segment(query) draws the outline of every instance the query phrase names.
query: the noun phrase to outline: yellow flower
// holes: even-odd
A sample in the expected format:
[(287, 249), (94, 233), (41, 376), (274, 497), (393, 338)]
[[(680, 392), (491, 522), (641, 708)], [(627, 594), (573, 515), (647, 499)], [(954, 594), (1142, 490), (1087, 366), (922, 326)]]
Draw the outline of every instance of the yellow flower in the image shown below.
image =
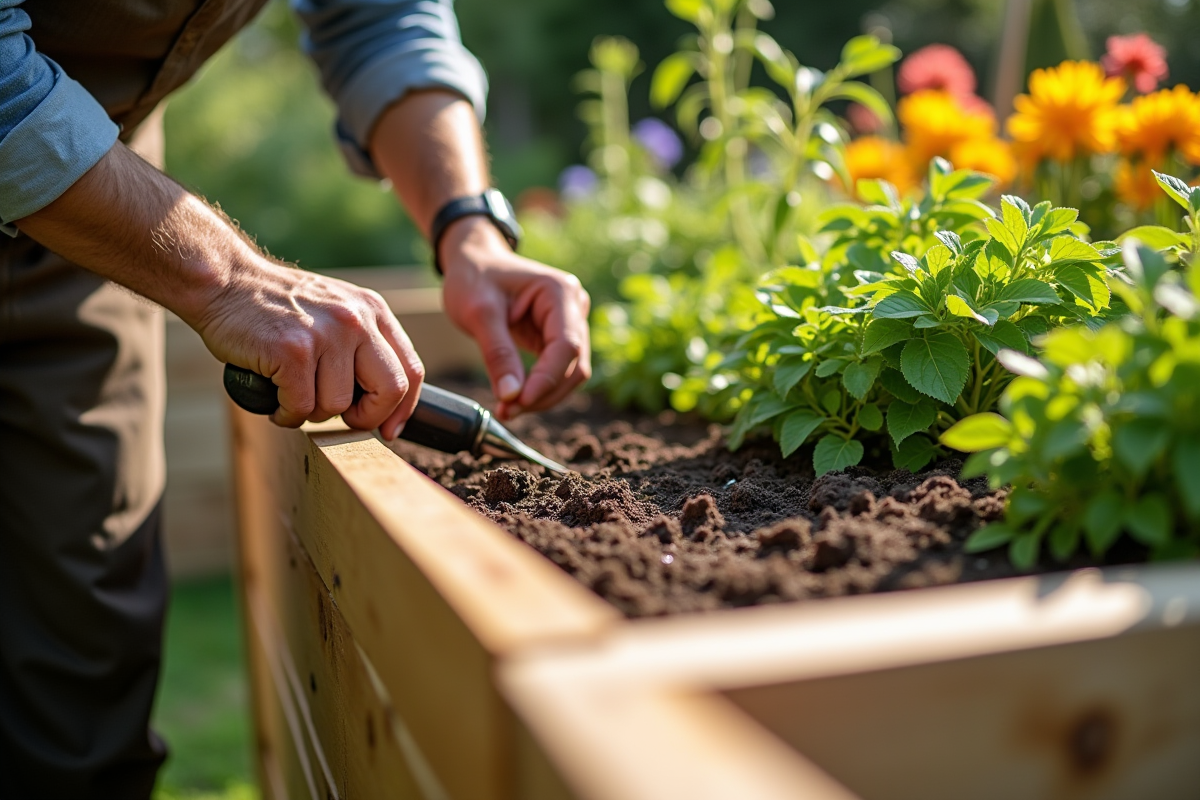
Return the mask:
[(955, 168), (970, 169), (997, 177), (1000, 189), (1009, 186), (1016, 176), (1018, 164), (1010, 145), (1004, 141), (994, 137), (968, 140), (955, 146), (950, 153), (950, 160)]
[(914, 186), (917, 182), (907, 161), (905, 149), (895, 142), (877, 136), (866, 136), (855, 140), (845, 147), (845, 163), (852, 182), (856, 185), (859, 179), (881, 179), (892, 183), (902, 193)]
[(1144, 163), (1135, 164), (1125, 159), (1121, 159), (1117, 167), (1114, 186), (1116, 194), (1121, 201), (1138, 210), (1146, 210), (1152, 208), (1160, 195), (1160, 190), (1148, 164)]
[(984, 103), (969, 108), (949, 93), (939, 90), (922, 90), (904, 97), (898, 104), (897, 115), (904, 128), (905, 138), (913, 167), (922, 171), (934, 156), (949, 157), (955, 146), (974, 139), (990, 139), (996, 135), (996, 120)]
[(1194, 164), (1200, 163), (1200, 100), (1185, 86), (1180, 85), (1171, 90), (1163, 90), (1135, 98), (1130, 105), (1121, 108), (1117, 126), (1118, 143), (1122, 153), (1128, 156), (1139, 156), (1151, 164), (1161, 164), (1171, 149), (1177, 150)]
[(1016, 111), (1007, 122), (1008, 132), (1016, 142), (1033, 147), (1044, 156), (1061, 161), (1069, 161), (1080, 155), (1109, 152), (1116, 148), (1117, 104), (1125, 92), (1125, 82), (1119, 78), (1106, 78), (1103, 69), (1096, 63), (1067, 61), (1054, 68), (1034, 70), (1029, 80), (1029, 93), (1016, 96), (1014, 103)]

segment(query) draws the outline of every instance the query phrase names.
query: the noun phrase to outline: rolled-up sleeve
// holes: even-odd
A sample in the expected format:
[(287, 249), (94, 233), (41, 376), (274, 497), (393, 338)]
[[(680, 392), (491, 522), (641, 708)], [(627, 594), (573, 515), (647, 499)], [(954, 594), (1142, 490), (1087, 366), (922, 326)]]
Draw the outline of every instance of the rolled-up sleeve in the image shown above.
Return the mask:
[(368, 136), (385, 108), (414, 89), (443, 88), (455, 91), (471, 102), (481, 120), (484, 114), (487, 84), (482, 66), (462, 44), (451, 0), (290, 0), (308, 29), (302, 44), (318, 66), (324, 87), (336, 102), (338, 113), (337, 133), (343, 152), (354, 171), (367, 176), (379, 177), (366, 151)]
[(53, 202), (104, 156), (117, 140), (118, 129), (98, 102), (78, 83), (67, 76), (57, 64), (38, 53), (28, 33), (31, 19), (19, 8), (20, 0), (0, 0), (0, 230), (11, 236), (17, 232), (12, 222), (38, 211)]

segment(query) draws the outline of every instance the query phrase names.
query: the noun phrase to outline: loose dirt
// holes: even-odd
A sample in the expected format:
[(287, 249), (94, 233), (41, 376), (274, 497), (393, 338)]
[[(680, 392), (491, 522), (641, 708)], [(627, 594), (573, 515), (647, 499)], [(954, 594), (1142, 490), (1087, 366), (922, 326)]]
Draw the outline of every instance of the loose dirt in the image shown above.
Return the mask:
[[(648, 616), (912, 588), (1016, 575), (1001, 551), (980, 555), (963, 553), (964, 541), (975, 529), (1001, 516), (1005, 491), (991, 491), (984, 479), (957, 480), (962, 462), (945, 461), (922, 473), (858, 468), (814, 478), (808, 450), (782, 460), (773, 441), (751, 442), (734, 454), (725, 448), (720, 429), (668, 413), (652, 418), (620, 415), (593, 398), (575, 397), (563, 410), (513, 421), (508, 427), (532, 446), (577, 471), (561, 479), (525, 463), (439, 454), (401, 442), (394, 447), (404, 458), (481, 513), (533, 547), (630, 617)], [(1111, 555), (1113, 561), (1142, 560), (1145, 554), (1120, 551)], [(1093, 562), (1044, 565), (1045, 571)]]

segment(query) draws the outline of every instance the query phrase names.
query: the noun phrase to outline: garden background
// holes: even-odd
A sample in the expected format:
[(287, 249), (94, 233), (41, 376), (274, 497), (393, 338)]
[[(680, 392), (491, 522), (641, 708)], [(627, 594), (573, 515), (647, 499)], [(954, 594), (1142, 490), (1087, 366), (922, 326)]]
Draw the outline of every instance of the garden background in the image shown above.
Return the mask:
[[(167, 107), (167, 167), (176, 178), (219, 204), (275, 255), (316, 269), (417, 263), (425, 259), (421, 243), (388, 190), (347, 174), (330, 138), (333, 110), (318, 88), (314, 71), (295, 44), (300, 30), (282, 0), (273, 0), (257, 22), (230, 45)], [(650, 72), (688, 30), (687, 24), (670, 15), (658, 0), (457, 0), (464, 41), (488, 68), (491, 86), (487, 126), (497, 186), (515, 199), (536, 187), (555, 187), (562, 169), (581, 160), (586, 126), (578, 120), (572, 76), (587, 67), (588, 48), (597, 34), (622, 35), (637, 44), (647, 68), (634, 82), (629, 96), (633, 121), (653, 115), (647, 98)], [(249, 730), (240, 641), (229, 579), (178, 585), (172, 608), (163, 688), (155, 723), (173, 744), (174, 756), (161, 780), (161, 798), (253, 797)], [(776, 0), (776, 17), (763, 27), (808, 65), (824, 70), (836, 63), (843, 42), (862, 32), (885, 33), (905, 54), (936, 41), (960, 48), (979, 75), (981, 93), (990, 95), (1004, 0), (847, 0), (834, 4), (802, 0)], [(1038, 0), (1026, 67), (1050, 66), (1066, 58), (1097, 58), (1108, 35), (1145, 31), (1168, 49), (1170, 84), (1200, 85), (1200, 0)]]

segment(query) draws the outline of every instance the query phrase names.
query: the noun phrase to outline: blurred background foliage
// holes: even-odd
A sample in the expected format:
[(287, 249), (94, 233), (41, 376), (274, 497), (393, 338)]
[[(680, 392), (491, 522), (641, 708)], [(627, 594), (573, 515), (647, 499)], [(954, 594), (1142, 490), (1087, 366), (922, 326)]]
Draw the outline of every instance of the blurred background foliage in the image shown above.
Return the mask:
[[(300, 29), (283, 0), (272, 0), (260, 18), (207, 66), (198, 78), (172, 100), (167, 113), (168, 171), (220, 205), (273, 254), (311, 268), (413, 263), (426, 260), (423, 244), (386, 187), (348, 174), (332, 142), (333, 109), (320, 91), (314, 70), (296, 46)], [(487, 126), (496, 184), (514, 199), (533, 187), (553, 187), (563, 167), (579, 161), (587, 128), (577, 119), (573, 77), (587, 66), (588, 47), (597, 34), (623, 35), (638, 45), (648, 69), (632, 82), (629, 115), (634, 121), (652, 115), (648, 97), (649, 74), (687, 32), (687, 25), (669, 14), (658, 0), (610, 0), (602, 4), (575, 0), (457, 0), (463, 39), (488, 69), (491, 86)], [(860, 32), (887, 32), (904, 53), (933, 42), (947, 42), (961, 49), (980, 75), (982, 89), (989, 92), (1004, 2), (999, 0), (847, 0), (836, 3), (778, 0), (775, 18), (764, 27), (806, 64), (825, 70), (836, 62), (842, 43)], [(1168, 82), (1200, 86), (1200, 39), (1190, 33), (1200, 28), (1200, 0), (1075, 0), (1082, 53), (1064, 53), (1061, 34), (1050, 35), (1069, 0), (1035, 0), (1036, 31), (1027, 57), (1031, 68), (1056, 63), (1068, 55), (1098, 55), (1107, 35), (1145, 30), (1168, 49), (1171, 74)]]

